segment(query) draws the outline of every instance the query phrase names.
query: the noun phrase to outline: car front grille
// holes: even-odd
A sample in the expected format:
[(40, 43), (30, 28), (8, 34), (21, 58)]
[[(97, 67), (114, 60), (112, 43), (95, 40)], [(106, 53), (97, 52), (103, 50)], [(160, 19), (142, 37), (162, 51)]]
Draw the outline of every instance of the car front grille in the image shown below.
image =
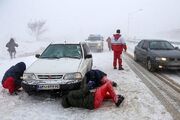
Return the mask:
[(38, 75), (38, 78), (41, 79), (61, 79), (63, 75)]
[(169, 58), (169, 61), (180, 61), (180, 58)]
[(98, 45), (96, 44), (88, 44), (90, 48), (91, 47), (96, 47)]

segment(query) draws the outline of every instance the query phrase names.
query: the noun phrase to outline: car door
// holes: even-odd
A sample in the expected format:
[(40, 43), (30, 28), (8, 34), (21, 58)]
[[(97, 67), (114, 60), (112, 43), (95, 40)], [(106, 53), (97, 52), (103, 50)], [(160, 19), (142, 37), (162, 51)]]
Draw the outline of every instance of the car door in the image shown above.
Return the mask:
[(144, 41), (143, 46), (142, 44), (140, 55), (142, 59), (143, 62), (145, 63), (147, 60), (148, 51), (149, 47), (147, 46), (149, 46), (149, 42), (148, 41)]
[(141, 51), (142, 47), (142, 46), (144, 42), (144, 40), (141, 40), (135, 48), (134, 54), (136, 55), (137, 59), (141, 61), (142, 59), (141, 53), (142, 49)]
[(92, 55), (88, 46), (85, 42), (83, 45), (82, 43), (83, 53), (83, 58), (84, 56), (82, 65), (84, 70), (84, 75), (87, 71), (91, 70), (92, 66), (92, 62), (93, 64), (92, 59)]

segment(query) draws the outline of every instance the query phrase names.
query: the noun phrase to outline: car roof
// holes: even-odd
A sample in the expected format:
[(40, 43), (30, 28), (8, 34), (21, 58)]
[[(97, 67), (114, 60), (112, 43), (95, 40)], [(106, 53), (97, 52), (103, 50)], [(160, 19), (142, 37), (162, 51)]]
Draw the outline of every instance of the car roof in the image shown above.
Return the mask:
[(167, 40), (155, 39), (143, 39), (140, 41), (144, 41), (142, 40), (150, 42), (153, 41), (161, 42), (161, 41), (165, 42), (169, 42)]

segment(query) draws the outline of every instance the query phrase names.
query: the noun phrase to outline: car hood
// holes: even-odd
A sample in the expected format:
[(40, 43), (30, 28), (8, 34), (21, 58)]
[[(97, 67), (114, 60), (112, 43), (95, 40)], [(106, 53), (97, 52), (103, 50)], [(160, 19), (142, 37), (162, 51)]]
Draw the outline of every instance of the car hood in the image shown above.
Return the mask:
[(29, 67), (28, 68), (25, 72), (26, 73), (47, 73), (45, 74), (54, 73), (63, 73), (78, 72), (79, 65), (81, 64), (81, 59), (75, 59), (65, 58), (61, 58), (59, 59), (39, 59), (37, 60)]
[(178, 50), (152, 50), (152, 53), (159, 57), (170, 57), (175, 58), (173, 57), (177, 58), (180, 58), (180, 51)]

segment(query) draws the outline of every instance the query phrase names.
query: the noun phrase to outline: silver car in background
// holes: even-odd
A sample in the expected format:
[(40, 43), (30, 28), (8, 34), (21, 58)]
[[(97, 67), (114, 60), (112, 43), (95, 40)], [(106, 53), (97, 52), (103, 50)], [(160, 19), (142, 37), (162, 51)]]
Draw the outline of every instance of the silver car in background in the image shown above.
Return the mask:
[(103, 52), (103, 48), (104, 46), (103, 41), (104, 43), (104, 38), (100, 35), (90, 34), (88, 38), (88, 39), (85, 40), (89, 47), (92, 52)]

